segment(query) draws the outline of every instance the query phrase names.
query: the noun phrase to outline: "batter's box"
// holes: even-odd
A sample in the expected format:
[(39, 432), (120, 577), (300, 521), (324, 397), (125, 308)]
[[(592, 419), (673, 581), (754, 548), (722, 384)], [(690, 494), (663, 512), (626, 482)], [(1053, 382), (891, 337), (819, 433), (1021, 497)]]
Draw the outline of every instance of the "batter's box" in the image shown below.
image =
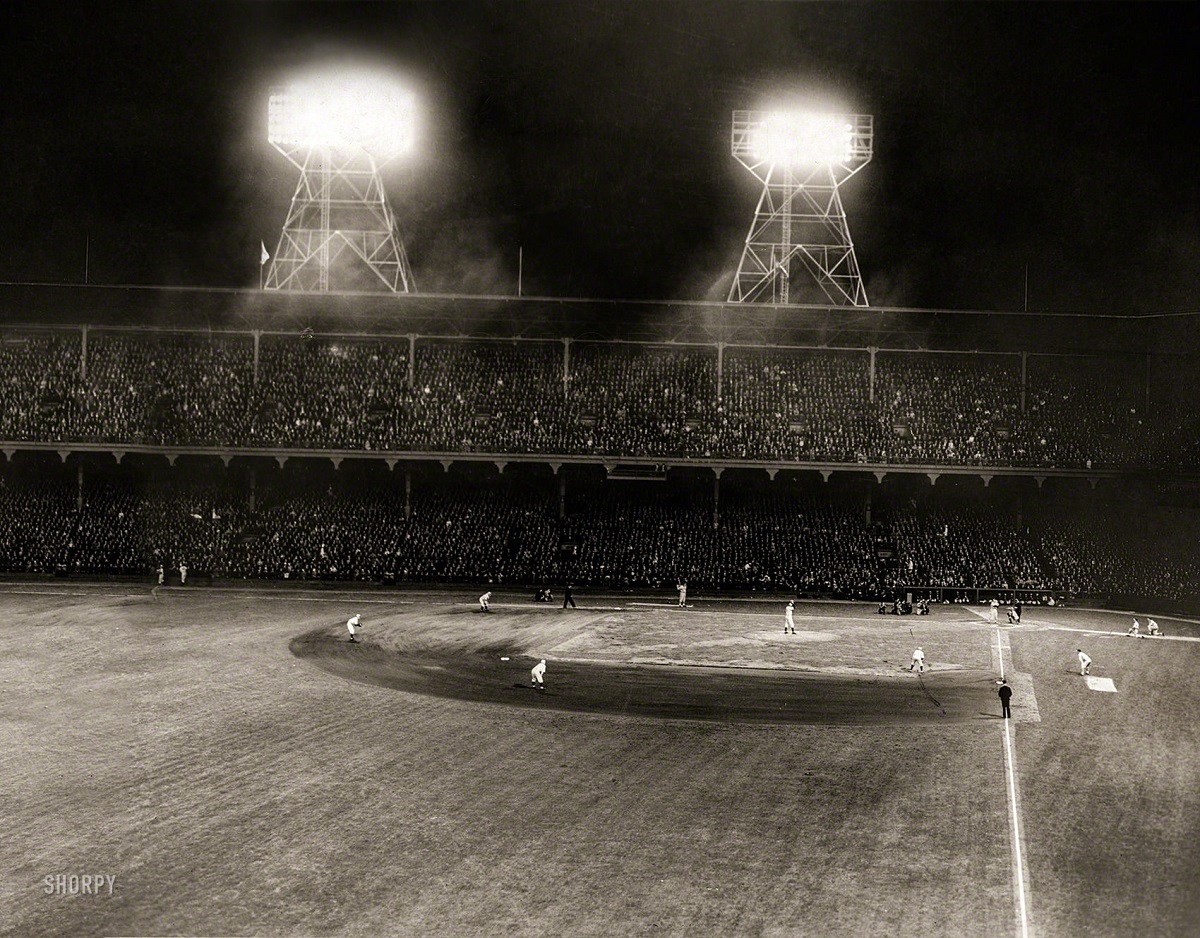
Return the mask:
[(1116, 693), (1117, 690), (1112, 679), (1107, 677), (1095, 677), (1090, 675), (1085, 677), (1086, 682), (1089, 689), (1095, 691)]

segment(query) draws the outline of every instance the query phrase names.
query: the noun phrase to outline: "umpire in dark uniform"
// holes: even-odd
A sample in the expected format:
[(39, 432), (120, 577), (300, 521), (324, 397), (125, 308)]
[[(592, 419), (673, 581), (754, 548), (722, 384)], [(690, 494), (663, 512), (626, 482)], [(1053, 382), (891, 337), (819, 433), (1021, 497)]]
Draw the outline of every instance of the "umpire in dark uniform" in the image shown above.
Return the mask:
[(1010, 702), (1012, 695), (1012, 688), (1008, 685), (1006, 680), (1001, 680), (998, 691), (998, 695), (1001, 702), (1003, 718), (1007, 719), (1011, 718)]
[(573, 595), (573, 589), (571, 584), (567, 584), (565, 589), (562, 607), (565, 610), (569, 604), (571, 608), (576, 608), (576, 604)]

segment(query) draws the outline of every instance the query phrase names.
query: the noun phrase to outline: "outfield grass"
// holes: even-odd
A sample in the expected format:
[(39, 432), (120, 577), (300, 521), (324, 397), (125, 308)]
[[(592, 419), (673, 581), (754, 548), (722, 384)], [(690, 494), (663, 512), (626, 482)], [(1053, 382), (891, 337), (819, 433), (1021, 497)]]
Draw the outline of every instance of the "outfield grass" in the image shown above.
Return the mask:
[[(994, 632), (964, 608), (939, 608), (927, 619), (871, 618), (861, 607), (801, 606), (797, 629), (838, 635), (780, 648), (764, 636), (783, 622), (776, 609), (755, 604), (575, 611), (530, 617), (522, 604), (484, 618), (473, 613), (473, 596), (456, 607), (388, 593), (348, 600), (277, 592), (165, 591), (158, 603), (139, 591), (108, 588), (0, 594), (5, 640), (0, 655), (3, 812), (0, 867), (0, 933), (16, 935), (186, 934), (307, 935), (1018, 935), (1001, 722), (877, 726), (759, 725), (637, 718), (514, 707), (411, 694), (344, 680), (290, 655), (290, 639), (362, 611), (368, 630), (399, 646), (436, 642), (465, 651), (508, 634), (533, 651), (670, 659), (672, 638), (680, 656), (757, 667), (831, 668), (847, 674), (901, 666), (917, 637), (936, 666), (990, 667)], [(1010, 633), (1013, 667), (1036, 691), (1041, 722), (1014, 728), (1033, 935), (1188, 935), (1197, 913), (1198, 722), (1188, 705), (1197, 698), (1200, 644), (1096, 637), (1088, 644), (1099, 674), (1115, 676), (1120, 694), (1088, 693), (1069, 670), (1079, 634), (1031, 629)], [(113, 896), (46, 896), (42, 878), (59, 873), (116, 875)], [(765, 640), (720, 644), (730, 636), (762, 631)], [(1099, 629), (1104, 617), (1072, 612)]]

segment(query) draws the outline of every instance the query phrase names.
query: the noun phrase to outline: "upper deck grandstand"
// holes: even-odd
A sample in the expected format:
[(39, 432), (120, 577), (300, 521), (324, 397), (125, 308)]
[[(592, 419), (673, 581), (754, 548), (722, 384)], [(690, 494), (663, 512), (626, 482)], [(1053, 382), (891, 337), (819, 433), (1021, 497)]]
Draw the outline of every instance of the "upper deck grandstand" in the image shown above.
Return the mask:
[(1174, 317), (1103, 318), (878, 310), (719, 309), (707, 304), (617, 304), (604, 301), (468, 297), (274, 296), (248, 292), (8, 286), (0, 290), (5, 320), (0, 365), (12, 405), (0, 419), (0, 438), (16, 449), (39, 444), (134, 447), (138, 451), (244, 453), (315, 451), (347, 456), (533, 459), (606, 462), (621, 459), (727, 465), (846, 467), (1048, 472), (1189, 471), (1196, 468), (1195, 345), (1180, 343)]

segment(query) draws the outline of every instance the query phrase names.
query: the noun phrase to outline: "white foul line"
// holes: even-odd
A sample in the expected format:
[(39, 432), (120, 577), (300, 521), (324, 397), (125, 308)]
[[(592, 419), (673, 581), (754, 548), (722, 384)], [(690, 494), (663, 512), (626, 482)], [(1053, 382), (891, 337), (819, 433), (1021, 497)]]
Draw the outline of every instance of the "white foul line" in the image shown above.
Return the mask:
[[(1018, 903), (1022, 938), (1028, 938), (1028, 921), (1024, 883), (1024, 876), (1017, 802), (1014, 763), (1010, 730), (1010, 719), (1003, 719), (1006, 755), (1009, 800), (1013, 831), (1013, 851), (1016, 868)], [(1003, 651), (1000, 640), (1001, 633), (997, 628), (997, 649), (1001, 678), (1005, 677), (1004, 670)]]

